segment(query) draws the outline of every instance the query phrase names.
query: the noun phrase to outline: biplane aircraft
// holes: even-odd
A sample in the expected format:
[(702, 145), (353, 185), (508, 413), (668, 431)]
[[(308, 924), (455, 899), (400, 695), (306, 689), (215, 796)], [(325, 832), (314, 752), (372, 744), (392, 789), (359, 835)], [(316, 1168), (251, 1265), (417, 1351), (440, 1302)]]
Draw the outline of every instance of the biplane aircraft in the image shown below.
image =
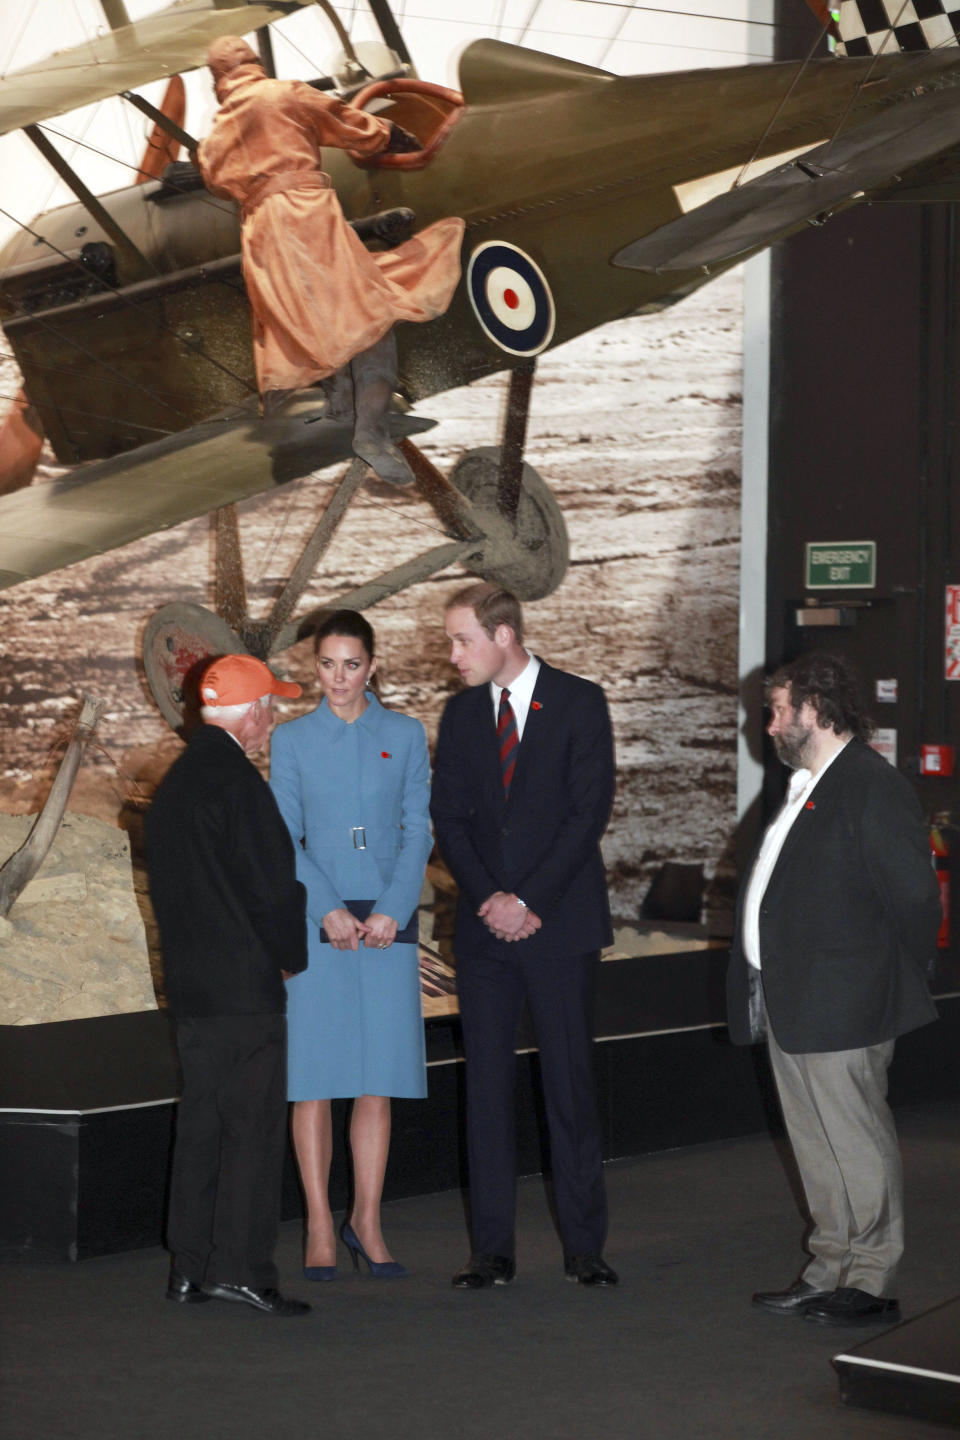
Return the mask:
[[(322, 157), (349, 221), (362, 224), (376, 216), (389, 244), (390, 215), (411, 211), (414, 230), (448, 214), (466, 220), (462, 279), (448, 313), (427, 325), (399, 327), (401, 409), (392, 420), (421, 492), (442, 521), (445, 543), (329, 602), (363, 607), (455, 562), (536, 599), (557, 586), (567, 565), (564, 522), (549, 488), (522, 458), (536, 356), (606, 321), (663, 308), (772, 242), (856, 203), (957, 198), (955, 153), (960, 143), (960, 52), (945, 14), (920, 36), (858, 30), (844, 57), (626, 77), (493, 40), (477, 40), (462, 53), (459, 92), (419, 81), (386, 0), (369, 0), (389, 52), (388, 74), (368, 74), (355, 55), (340, 75), (312, 81), (395, 120), (420, 140), (419, 152), (360, 160), (335, 150)], [(321, 390), (305, 391), (280, 417), (259, 416), (235, 209), (205, 192), (198, 173), (183, 161), (102, 198), (92, 195), (44, 134), (44, 120), (117, 93), (152, 116), (173, 158), (192, 143), (176, 95), (158, 111), (135, 93), (148, 82), (202, 66), (210, 41), (223, 34), (256, 34), (269, 69), (269, 24), (300, 7), (294, 0), (185, 0), (130, 24), (115, 0), (104, 9), (116, 26), (109, 35), (0, 80), (0, 134), (22, 127), (74, 191), (77, 201), (31, 221), (28, 258), (20, 241), (0, 251), (0, 317), (31, 405), (59, 460), (78, 466), (66, 477), (0, 497), (0, 586), (10, 586), (212, 510), (218, 513), (217, 616), (192, 606), (166, 606), (147, 628), (144, 660), (162, 710), (175, 723), (183, 673), (198, 654), (247, 648), (265, 659), (309, 630), (293, 610), (367, 469), (352, 462), (267, 620), (255, 624), (246, 613), (233, 503), (350, 457), (349, 427), (324, 418)], [(510, 375), (502, 444), (466, 454), (448, 477), (433, 468), (411, 437), (430, 423), (409, 412), (432, 395), (500, 370)]]

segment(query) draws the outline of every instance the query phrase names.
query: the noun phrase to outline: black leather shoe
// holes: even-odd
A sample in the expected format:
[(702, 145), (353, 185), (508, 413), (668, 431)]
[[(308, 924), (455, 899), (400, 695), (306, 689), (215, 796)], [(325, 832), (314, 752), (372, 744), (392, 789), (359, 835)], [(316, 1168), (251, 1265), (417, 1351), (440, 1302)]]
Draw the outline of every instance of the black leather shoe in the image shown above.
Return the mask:
[(613, 1286), (619, 1283), (618, 1275), (599, 1254), (588, 1253), (579, 1255), (564, 1255), (564, 1272), (567, 1280), (589, 1286)]
[(898, 1300), (874, 1296), (856, 1287), (843, 1287), (838, 1289), (829, 1297), (808, 1308), (804, 1315), (805, 1320), (822, 1325), (845, 1326), (849, 1327), (882, 1323), (896, 1324), (901, 1319)]
[(472, 1255), (467, 1265), (453, 1276), (452, 1282), (453, 1288), (479, 1289), (496, 1285), (503, 1286), (513, 1282), (517, 1270), (513, 1258), (486, 1254)]
[(798, 1280), (786, 1290), (778, 1292), (759, 1292), (753, 1295), (752, 1304), (773, 1314), (786, 1315), (804, 1314), (810, 1306), (832, 1297), (835, 1292), (830, 1290), (819, 1290), (802, 1280)]
[(277, 1290), (271, 1288), (259, 1290), (251, 1287), (226, 1283), (213, 1282), (202, 1286), (205, 1297), (246, 1304), (266, 1313), (282, 1317), (300, 1316), (309, 1312), (311, 1307), (308, 1303), (283, 1297)]
[(180, 1303), (187, 1304), (196, 1304), (205, 1303), (210, 1299), (210, 1295), (205, 1294), (199, 1285), (191, 1281), (174, 1266), (170, 1270), (166, 1299)]

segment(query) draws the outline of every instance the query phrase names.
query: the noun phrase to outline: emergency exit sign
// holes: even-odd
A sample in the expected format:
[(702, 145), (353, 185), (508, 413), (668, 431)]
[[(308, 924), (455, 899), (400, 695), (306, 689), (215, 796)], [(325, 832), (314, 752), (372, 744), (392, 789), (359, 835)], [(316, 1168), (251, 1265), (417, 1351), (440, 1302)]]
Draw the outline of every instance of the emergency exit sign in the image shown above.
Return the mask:
[(805, 584), (807, 589), (874, 588), (876, 580), (876, 541), (859, 541), (807, 542), (806, 547)]

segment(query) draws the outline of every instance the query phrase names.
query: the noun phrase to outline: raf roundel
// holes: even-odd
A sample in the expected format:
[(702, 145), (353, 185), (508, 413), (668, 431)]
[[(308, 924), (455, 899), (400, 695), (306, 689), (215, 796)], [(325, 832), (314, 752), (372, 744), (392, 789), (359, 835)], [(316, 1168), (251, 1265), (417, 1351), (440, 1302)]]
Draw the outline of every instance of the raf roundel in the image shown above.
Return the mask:
[(553, 335), (555, 324), (555, 306), (546, 277), (532, 259), (518, 248), (505, 242), (485, 242), (473, 252), (468, 266), (467, 281), (471, 304), (483, 330), (501, 349), (513, 355), (532, 356), (546, 348)]

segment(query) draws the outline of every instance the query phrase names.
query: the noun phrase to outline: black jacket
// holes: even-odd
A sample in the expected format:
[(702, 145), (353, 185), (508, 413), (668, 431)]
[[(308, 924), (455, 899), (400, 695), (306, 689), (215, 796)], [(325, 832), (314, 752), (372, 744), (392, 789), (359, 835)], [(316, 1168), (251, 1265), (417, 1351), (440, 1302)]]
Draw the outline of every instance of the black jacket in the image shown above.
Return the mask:
[[(866, 744), (853, 739), (830, 765), (787, 834), (760, 906), (760, 935), (763, 994), (768, 1020), (779, 1046), (790, 1054), (860, 1048), (884, 1042), (937, 1018), (926, 980), (935, 959), (940, 906), (923, 813), (910, 783)], [(744, 1044), (759, 1038), (749, 1019), (751, 983), (756, 980), (743, 952), (741, 919), (746, 886), (741, 893), (728, 979), (728, 1021), (733, 1042)]]
[(438, 733), (431, 810), (440, 851), (460, 888), (455, 949), (474, 952), (489, 940), (490, 933), (475, 912), (497, 890), (517, 894), (542, 919), (542, 928), (522, 943), (525, 955), (574, 955), (597, 951), (612, 940), (604, 865), (599, 844), (610, 814), (614, 790), (613, 740), (605, 698), (599, 685), (541, 663), (522, 737), (508, 801), (504, 798), (493, 709), (488, 685), (475, 686), (456, 695), (447, 704)]
[(219, 727), (200, 725), (159, 786), (146, 819), (147, 861), (152, 900), (160, 929), (167, 999), (171, 1013), (178, 1018), (284, 1012), (286, 997), (281, 971), (296, 973), (307, 968), (305, 891), (296, 879), (293, 846), (270, 789), (233, 737)]

